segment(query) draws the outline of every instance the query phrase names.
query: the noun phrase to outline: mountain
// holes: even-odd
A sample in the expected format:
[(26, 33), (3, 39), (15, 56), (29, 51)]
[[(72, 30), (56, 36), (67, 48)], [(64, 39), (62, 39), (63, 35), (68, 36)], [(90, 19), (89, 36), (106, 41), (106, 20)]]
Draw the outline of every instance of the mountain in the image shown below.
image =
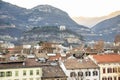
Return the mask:
[(78, 30), (78, 29), (81, 31), (83, 31), (79, 29), (83, 28), (84, 29), (88, 29), (88, 28), (81, 25), (79, 25), (69, 17), (69, 15), (65, 12), (57, 8), (53, 7), (49, 5), (40, 5), (38, 6), (37, 6), (31, 9), (28, 14), (29, 16), (28, 21), (29, 25), (32, 25), (36, 27), (43, 26), (59, 26), (63, 25), (70, 29), (74, 30)]
[(83, 40), (83, 37), (75, 32), (67, 28), (68, 29), (64, 28), (62, 29), (61, 27), (55, 26), (44, 26), (40, 27), (35, 27), (32, 29), (28, 31), (26, 31), (26, 33), (24, 35), (24, 40), (29, 41), (33, 40), (36, 41), (42, 40), (43, 41), (57, 42), (64, 43), (65, 42), (67, 38), (72, 38), (70, 37), (76, 38), (80, 40)]
[[(17, 37), (20, 39), (24, 37), (25, 37), (26, 40), (31, 40), (37, 36), (36, 39), (38, 36), (42, 37), (38, 39), (40, 39), (43, 37), (44, 37), (49, 40), (51, 39), (60, 40), (59, 37), (61, 33), (62, 32), (55, 28), (59, 28), (61, 26), (65, 26), (66, 30), (65, 33), (66, 37), (69, 37), (69, 35), (77, 37), (79, 37), (82, 35), (85, 39), (87, 41), (91, 40), (95, 40), (102, 39), (106, 41), (113, 41), (115, 35), (120, 33), (120, 11), (118, 11), (107, 16), (102, 17), (98, 18), (92, 18), (86, 22), (84, 23), (86, 24), (93, 23), (91, 24), (96, 26), (89, 28), (82, 25), (77, 24), (76, 22), (71, 19), (67, 13), (59, 9), (49, 5), (39, 5), (31, 9), (27, 9), (19, 7), (15, 5), (9, 4), (11, 3), (4, 2), (0, 0), (0, 36), (1, 34), (0, 39), (3, 35), (7, 35), (13, 37)], [(83, 22), (87, 19), (82, 18)], [(54, 26), (54, 28), (52, 27), (53, 31), (52, 29), (51, 31), (51, 26)], [(50, 37), (45, 37), (44, 34), (47, 36), (49, 36)], [(45, 27), (45, 33), (43, 27)], [(99, 22), (98, 24), (95, 23)], [(101, 20), (103, 22), (100, 22)], [(47, 25), (47, 29), (46, 27)], [(50, 30), (49, 28), (50, 26)], [(53, 32), (55, 33), (52, 33)]]
[(20, 29), (9, 27), (5, 28), (1, 28), (0, 31), (0, 35), (5, 36), (3, 35), (7, 36), (6, 35), (13, 37), (18, 37), (22, 36), (22, 31)]
[[(35, 27), (51, 26), (55, 26), (57, 27), (61, 26), (61, 25), (66, 27), (66, 29), (76, 33), (77, 31), (78, 35), (80, 35), (85, 33), (86, 35), (90, 30), (90, 29), (84, 26), (78, 24), (70, 18), (68, 14), (65, 12), (59, 9), (49, 5), (39, 5), (31, 9), (27, 9), (19, 7), (15, 5), (9, 4), (11, 3), (4, 2), (0, 0), (0, 31), (1, 31), (0, 35), (4, 35), (2, 34), (8, 35), (14, 37), (18, 37), (18, 38), (22, 37), (22, 32), (24, 35), (24, 32), (28, 31)], [(40, 30), (39, 28), (36, 29)], [(13, 33), (14, 30), (14, 35)], [(42, 32), (44, 33), (43, 30)], [(8, 29), (9, 27), (9, 31)], [(74, 35), (76, 35), (75, 33)], [(29, 36), (31, 36), (30, 34)], [(57, 32), (56, 33), (57, 35)]]
[(93, 27), (91, 28), (92, 32), (98, 35), (98, 38), (100, 38), (107, 41), (114, 41), (115, 36), (118, 34), (120, 34), (120, 15), (117, 16), (106, 20), (105, 20), (97, 24)]
[(69, 17), (69, 15), (65, 12), (59, 9), (49, 5), (40, 5), (35, 7), (31, 9), (27, 9), (19, 7), (15, 5), (12, 5), (12, 4), (1, 1), (0, 2), (0, 25), (5, 24), (14, 24), (17, 28), (22, 29), (27, 29), (35, 27), (46, 26), (58, 26), (63, 25), (69, 28), (74, 29), (83, 28), (87, 29), (87, 28), (81, 25), (79, 25)]
[(1, 1), (0, 2), (0, 25), (9, 25), (13, 24), (18, 27), (25, 27), (21, 24), (25, 24), (25, 17), (24, 17), (26, 9), (18, 7), (9, 3), (8, 3)]
[(73, 17), (72, 19), (79, 24), (81, 24), (85, 26), (90, 27), (90, 28), (94, 26), (100, 22), (105, 20), (108, 19), (109, 19), (116, 16), (120, 15), (120, 11), (116, 11), (109, 14), (109, 15), (98, 17)]

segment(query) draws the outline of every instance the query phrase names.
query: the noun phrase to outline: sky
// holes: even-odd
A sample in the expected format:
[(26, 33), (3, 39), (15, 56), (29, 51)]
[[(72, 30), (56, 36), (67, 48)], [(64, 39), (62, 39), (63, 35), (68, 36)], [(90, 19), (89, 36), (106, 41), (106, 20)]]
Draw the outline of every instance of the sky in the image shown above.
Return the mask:
[(11, 3), (15, 5), (29, 9), (34, 7), (38, 5), (45, 5), (43, 4), (47, 5), (45, 4), (51, 5), (64, 11), (68, 13), (70, 15), (68, 16), (75, 17), (81, 17), (79, 16), (86, 17), (97, 17), (104, 16), (116, 11), (120, 10), (120, 0), (2, 0), (10, 3)]

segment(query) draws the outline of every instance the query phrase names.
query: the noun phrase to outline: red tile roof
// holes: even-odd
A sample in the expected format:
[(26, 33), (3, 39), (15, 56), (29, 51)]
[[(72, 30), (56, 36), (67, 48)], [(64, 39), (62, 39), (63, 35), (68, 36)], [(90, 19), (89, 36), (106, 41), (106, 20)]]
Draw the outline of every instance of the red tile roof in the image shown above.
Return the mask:
[(101, 54), (99, 55), (93, 55), (93, 57), (97, 62), (98, 63), (113, 63), (120, 62), (120, 55), (118, 54)]
[(52, 61), (57, 60), (58, 60), (62, 57), (61, 56), (60, 54), (56, 54), (56, 56), (49, 56), (48, 60)]

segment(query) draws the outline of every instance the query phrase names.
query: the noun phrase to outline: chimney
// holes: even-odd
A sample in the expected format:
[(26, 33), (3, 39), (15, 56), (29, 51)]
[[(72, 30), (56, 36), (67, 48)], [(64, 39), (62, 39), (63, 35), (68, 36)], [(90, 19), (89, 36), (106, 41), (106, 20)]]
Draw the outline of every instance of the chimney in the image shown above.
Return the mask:
[(25, 66), (25, 62), (23, 62), (23, 66)]

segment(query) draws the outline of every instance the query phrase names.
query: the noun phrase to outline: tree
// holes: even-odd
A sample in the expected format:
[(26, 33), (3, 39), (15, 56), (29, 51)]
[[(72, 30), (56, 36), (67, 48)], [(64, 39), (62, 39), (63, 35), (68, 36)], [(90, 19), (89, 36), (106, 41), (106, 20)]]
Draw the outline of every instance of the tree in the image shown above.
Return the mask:
[(38, 43), (40, 47), (44, 42), (43, 41), (39, 41)]
[(94, 46), (94, 49), (98, 52), (102, 52), (104, 48), (104, 41), (103, 40), (99, 40), (99, 42), (98, 40)]
[(120, 34), (117, 34), (115, 37), (114, 41), (115, 45), (116, 46), (120, 46)]

